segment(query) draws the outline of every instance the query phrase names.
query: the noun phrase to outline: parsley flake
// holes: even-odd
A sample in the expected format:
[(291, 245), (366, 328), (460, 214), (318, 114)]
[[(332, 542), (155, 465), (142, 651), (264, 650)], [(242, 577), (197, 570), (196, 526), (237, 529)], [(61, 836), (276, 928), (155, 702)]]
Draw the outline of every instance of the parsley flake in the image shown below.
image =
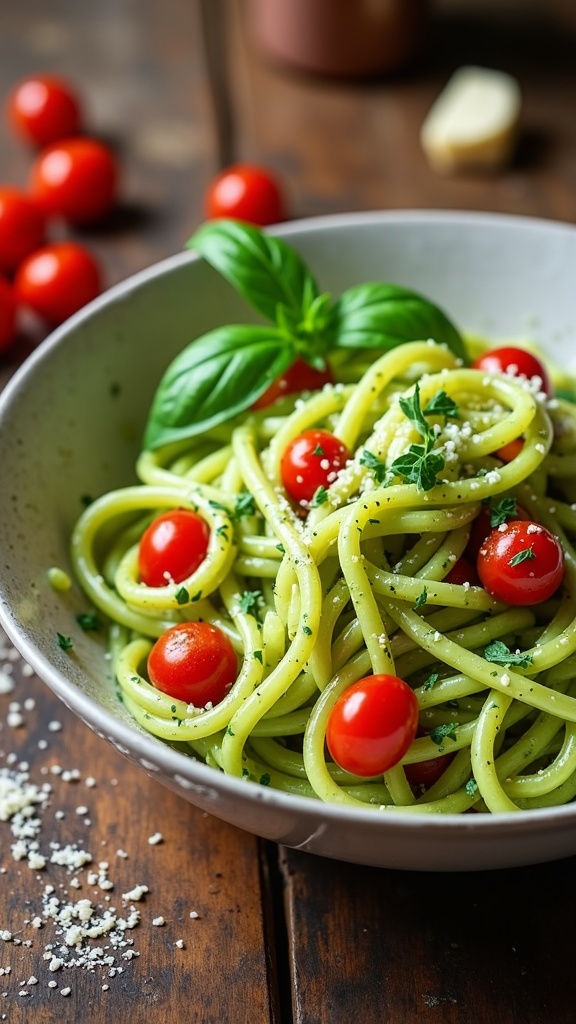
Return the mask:
[(359, 464), (373, 471), (377, 483), (383, 483), (386, 477), (388, 470), (384, 462), (373, 454), (368, 449), (364, 449), (360, 458)]
[(235, 498), (235, 505), (233, 518), (239, 520), (245, 516), (250, 516), (256, 514), (256, 507), (253, 495), (246, 491), (241, 491)]
[(441, 390), (434, 395), (423, 410), (424, 415), (441, 415), (447, 418), (458, 419), (460, 415), (458, 405), (449, 397), (445, 391)]
[(310, 508), (318, 507), (324, 504), (328, 499), (328, 493), (327, 489), (320, 485), (315, 492), (310, 502)]
[(449, 738), (455, 741), (456, 739), (456, 731), (457, 727), (455, 723), (451, 722), (440, 725), (431, 730), (430, 737), (434, 743), (436, 743), (439, 747), (444, 738)]
[(533, 663), (532, 655), (526, 652), (512, 652), (505, 643), (499, 640), (494, 640), (484, 649), (484, 657), (486, 661), (504, 666), (517, 665), (523, 668), (529, 667)]
[(426, 587), (424, 587), (423, 591), (419, 594), (415, 601), (413, 606), (414, 610), (418, 610), (427, 603), (428, 593)]
[(509, 560), (508, 564), (511, 566), (515, 566), (520, 564), (528, 560), (532, 560), (536, 557), (533, 550), (532, 546), (529, 547), (518, 552)]
[(259, 607), (263, 600), (263, 596), (262, 591), (258, 590), (252, 591), (244, 591), (240, 599), (239, 606), (241, 611), (246, 614), (256, 615)]
[(270, 785), (271, 779), (271, 777), (269, 773), (264, 773), (260, 778), (259, 782), (261, 783), (259, 784), (266, 786)]
[(184, 587), (180, 587), (176, 593), (176, 599), (178, 604), (181, 605), (188, 603), (189, 599), (189, 591)]
[(56, 636), (57, 644), (62, 650), (67, 651), (73, 648), (73, 639), (69, 636), (64, 635), (57, 631)]
[(465, 785), (465, 790), (468, 796), (475, 796), (478, 790), (478, 785), (475, 779), (469, 779)]
[(426, 691), (433, 688), (439, 678), (439, 673), (433, 671), (423, 684), (423, 689)]
[(516, 499), (512, 497), (505, 497), (490, 507), (490, 524), (492, 528), (498, 527), (517, 515), (517, 506)]
[(85, 631), (98, 631), (100, 628), (100, 621), (95, 613), (80, 613), (76, 616), (76, 620), (79, 626)]
[(253, 655), (253, 657), (257, 660), (262, 664), (263, 664), (263, 654), (262, 650), (254, 650)]

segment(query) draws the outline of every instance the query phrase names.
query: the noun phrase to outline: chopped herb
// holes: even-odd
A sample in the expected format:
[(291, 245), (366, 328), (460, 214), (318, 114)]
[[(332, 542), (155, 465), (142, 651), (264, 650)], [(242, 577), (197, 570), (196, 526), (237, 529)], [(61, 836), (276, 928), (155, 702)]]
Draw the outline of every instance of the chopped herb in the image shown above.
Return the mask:
[(313, 633), (312, 629), (308, 626), (303, 624), (302, 629), (302, 630), (306, 635), (311, 636)]
[(423, 591), (419, 594), (415, 601), (413, 606), (414, 610), (418, 610), (427, 603), (428, 593), (426, 587), (424, 587)]
[(244, 591), (241, 597), (239, 605), (241, 611), (246, 614), (256, 615), (259, 607), (263, 601), (263, 596), (262, 591), (258, 590), (253, 591)]
[(531, 560), (535, 559), (535, 555), (532, 547), (531, 546), (518, 552), (509, 560), (508, 564), (511, 566), (515, 566), (520, 564), (527, 560)]
[(475, 796), (478, 790), (478, 785), (475, 779), (469, 779), (465, 785), (465, 790), (468, 796)]
[[(484, 649), (484, 657), (486, 661), (506, 666), (517, 665), (523, 668), (529, 667), (532, 663), (532, 655), (525, 652), (512, 652), (505, 643), (499, 640), (494, 640)], [(497, 675), (497, 673), (492, 674)]]
[(423, 410), (424, 415), (441, 415), (447, 418), (451, 418), (455, 419), (459, 418), (459, 409), (456, 403), (447, 395), (445, 391), (441, 390), (434, 395)]
[(399, 403), (400, 407), (405, 416), (411, 421), (424, 440), (427, 442), (432, 432), (429, 425), (425, 419), (421, 408), (420, 399), (420, 392), (419, 385), (416, 384), (412, 395), (408, 397), (399, 397)]
[(228, 526), (228, 524), (222, 524), (217, 528), (216, 533), (219, 536), (227, 536)]
[(256, 511), (256, 507), (254, 497), (248, 491), (241, 491), (235, 498), (235, 505), (233, 518), (239, 521), (242, 517), (254, 515)]
[(439, 678), (439, 673), (433, 671), (423, 684), (423, 689), (426, 691), (433, 688)]
[(247, 778), (251, 777), (250, 776), (250, 772), (248, 768), (244, 767), (242, 769), (242, 777)]
[(189, 592), (185, 587), (181, 587), (176, 593), (176, 599), (178, 604), (181, 605), (187, 604), (189, 601)]
[(177, 709), (175, 704), (172, 704), (171, 707), (171, 712), (174, 713), (175, 713)]
[(359, 463), (364, 466), (373, 471), (377, 483), (383, 483), (388, 471), (385, 462), (374, 455), (368, 449), (364, 449), (360, 458)]
[(202, 591), (200, 591), (191, 597), (191, 601), (194, 602), (201, 600), (202, 596)]
[(211, 508), (218, 510), (225, 511), (230, 516), (230, 508), (226, 505), (214, 499), (209, 499), (208, 503)]
[(312, 454), (317, 456), (321, 456), (325, 455), (325, 452), (321, 445), (322, 444), (317, 444), (312, 453)]
[(516, 499), (512, 497), (505, 497), (490, 507), (490, 524), (492, 528), (498, 527), (517, 514), (517, 506)]
[(373, 518), (369, 518), (368, 521), (369, 524), (378, 525), (380, 521), (377, 519)]
[(231, 736), (234, 736), (235, 734), (230, 725), (229, 724), (226, 730), (226, 733)]
[(270, 784), (271, 778), (270, 774), (269, 773), (265, 773), (261, 776), (259, 781), (261, 785), (267, 786)]
[(285, 549), (282, 543), (278, 543), (276, 546), (276, 548), (281, 554), (285, 554)]
[(76, 616), (76, 620), (80, 627), (85, 631), (99, 631), (101, 624), (95, 613), (80, 613)]
[(452, 722), (443, 724), (436, 727), (430, 732), (430, 739), (439, 746), (444, 738), (449, 738), (455, 741), (456, 739), (456, 731), (457, 727), (455, 723)]
[(257, 660), (262, 664), (263, 662), (263, 654), (262, 650), (254, 650), (253, 655), (253, 657)]
[(61, 649), (65, 651), (69, 650), (73, 648), (73, 641), (70, 636), (66, 636), (57, 631), (56, 636), (58, 645)]
[(310, 504), (310, 508), (318, 507), (324, 504), (328, 499), (328, 491), (323, 486), (319, 486), (315, 492), (311, 500)]

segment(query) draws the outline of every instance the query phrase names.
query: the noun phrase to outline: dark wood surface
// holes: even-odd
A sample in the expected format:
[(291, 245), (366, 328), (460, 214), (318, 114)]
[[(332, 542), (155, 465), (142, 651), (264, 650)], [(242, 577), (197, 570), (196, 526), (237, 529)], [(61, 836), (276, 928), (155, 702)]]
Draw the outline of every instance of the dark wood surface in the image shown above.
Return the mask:
[[(7, 646), (0, 648), (0, 672), (14, 675), (14, 691), (0, 695), (0, 769), (25, 764), (34, 785), (51, 784), (50, 803), (41, 811), (38, 841), (43, 853), (70, 842), (92, 854), (93, 864), (79, 872), (52, 863), (39, 872), (13, 857), (10, 823), (0, 821), (0, 935), (0, 985), (0, 1018), (15, 1022), (101, 1022), (111, 1017), (141, 1024), (155, 1014), (167, 1021), (207, 1024), (346, 1024), (353, 1019), (394, 1024), (567, 1024), (575, 1019), (575, 859), (518, 870), (448, 876), (371, 870), (277, 849), (197, 811), (140, 772), (69, 713)], [(276, 68), (256, 51), (246, 26), (244, 5), (234, 0), (155, 0), (82, 2), (0, 2), (0, 97), (26, 72), (54, 69), (68, 75), (83, 91), (93, 132), (110, 137), (120, 151), (124, 172), (121, 208), (108, 226), (78, 234), (102, 256), (109, 285), (179, 249), (202, 217), (202, 191), (221, 163), (238, 158), (266, 163), (284, 179), (292, 217), (350, 210), (423, 207), (484, 209), (576, 220), (576, 21), (570, 0), (534, 3), (507, 0), (437, 0), (421, 61), (400, 76), (362, 83), (318, 79)], [(452, 71), (465, 62), (503, 68), (518, 76), (525, 99), (523, 133), (514, 167), (495, 177), (438, 178), (429, 170), (419, 145), (418, 130), (431, 102)], [(109, 950), (109, 968), (50, 970), (45, 948), (55, 941), (52, 923), (34, 929), (47, 883), (63, 901), (88, 897), (99, 911), (111, 906), (126, 916), (122, 895), (140, 884), (147, 886), (138, 926), (127, 933), (134, 946)], [(0, 181), (25, 182), (32, 157), (0, 128)], [(0, 364), (3, 382), (43, 332), (33, 324)], [(113, 889), (89, 883), (87, 872), (104, 860)]]

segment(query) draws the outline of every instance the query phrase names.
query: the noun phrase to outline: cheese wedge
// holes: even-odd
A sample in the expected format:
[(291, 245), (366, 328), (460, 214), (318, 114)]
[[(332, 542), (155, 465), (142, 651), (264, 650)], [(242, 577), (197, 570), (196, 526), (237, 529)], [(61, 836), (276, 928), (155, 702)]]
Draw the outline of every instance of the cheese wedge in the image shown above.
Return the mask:
[(421, 144), (432, 169), (440, 173), (452, 173), (464, 170), (499, 170), (511, 162), (518, 136), (521, 110), (521, 93), (517, 80), (504, 72), (473, 66), (465, 66), (456, 71), (428, 113), (421, 130)]

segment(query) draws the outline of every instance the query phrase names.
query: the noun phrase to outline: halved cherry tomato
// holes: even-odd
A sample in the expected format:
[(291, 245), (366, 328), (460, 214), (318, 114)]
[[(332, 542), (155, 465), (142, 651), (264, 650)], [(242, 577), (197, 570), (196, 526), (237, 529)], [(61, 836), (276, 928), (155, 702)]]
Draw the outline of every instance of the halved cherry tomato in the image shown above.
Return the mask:
[(475, 567), (464, 554), (454, 564), (444, 579), (444, 582), (458, 585), (462, 585), (466, 583), (475, 586), (479, 585), (480, 581)]
[(9, 94), (7, 102), (7, 113), (9, 121), (15, 133), (27, 142), (40, 147), (47, 145), (59, 139), (75, 135), (80, 129), (82, 117), (80, 102), (73, 88), (60, 77), (49, 75), (36, 75), (25, 79), (17, 84)]
[(326, 734), (326, 740), (329, 752), (334, 761), (346, 771), (364, 777), (380, 775), (398, 763), (407, 751), (415, 736), (418, 726), (418, 703), (415, 694), (405, 681), (396, 676), (384, 674), (366, 677), (351, 685), (337, 700), (329, 716)]
[(61, 241), (47, 245), (37, 250), (23, 260), (15, 275), (15, 287), (18, 298), (53, 326), (59, 324), (101, 293), (101, 277), (99, 265), (94, 256), (83, 246), (78, 243)]
[(290, 497), (297, 502), (310, 502), (319, 488), (327, 488), (334, 480), (338, 472), (343, 469), (352, 456), (347, 447), (334, 435), (323, 429), (311, 429), (295, 437), (286, 448), (281, 459), (281, 475), (283, 484)]
[(0, 353), (9, 347), (14, 339), (16, 326), (16, 300), (12, 286), (1, 274), (0, 276)]
[(253, 404), (252, 409), (261, 409), (267, 407), (280, 398), (303, 391), (310, 391), (319, 390), (326, 384), (334, 384), (334, 378), (331, 370), (328, 366), (322, 371), (314, 368), (301, 357), (297, 357), (293, 364), (271, 384)]
[(205, 622), (184, 622), (171, 627), (157, 640), (148, 657), (148, 672), (151, 683), (159, 690), (196, 707), (204, 707), (209, 703), (215, 705), (223, 699), (237, 676), (237, 658), (230, 640), (220, 629)]
[(60, 216), (74, 224), (82, 225), (94, 222), (107, 216), (116, 202), (118, 167), (115, 155), (109, 146), (98, 140), (86, 137), (78, 137), (58, 141), (41, 152), (36, 158), (31, 170), (30, 185), (32, 193), (47, 213)]
[(138, 561), (140, 578), (142, 582), (151, 587), (165, 586), (170, 582), (178, 583), (190, 576), (206, 558), (210, 534), (209, 526), (204, 519), (192, 510), (177, 509), (165, 513), (155, 518), (145, 531), (140, 541)]
[(512, 346), (505, 346), (487, 351), (477, 358), (472, 364), (473, 368), (479, 369), (488, 373), (505, 373), (517, 376), (524, 376), (529, 379), (539, 377), (542, 382), (541, 389), (550, 398), (553, 394), (553, 387), (547, 369), (539, 359), (527, 350)]
[(539, 603), (551, 597), (561, 584), (564, 573), (564, 558), (562, 548), (557, 538), (542, 525), (528, 521), (514, 520), (492, 531), (480, 549), (477, 562), (478, 573), (485, 588), (494, 598), (512, 605), (530, 605)]
[(9, 273), (15, 270), (20, 262), (30, 253), (42, 245), (45, 239), (45, 217), (38, 204), (22, 190), (9, 186), (1, 186), (0, 191), (0, 271)]
[(227, 168), (214, 178), (209, 185), (205, 197), (205, 210), (207, 219), (228, 217), (242, 220), (255, 225), (264, 226), (280, 222), (285, 219), (284, 200), (279, 182), (268, 170), (254, 165), (238, 164)]

